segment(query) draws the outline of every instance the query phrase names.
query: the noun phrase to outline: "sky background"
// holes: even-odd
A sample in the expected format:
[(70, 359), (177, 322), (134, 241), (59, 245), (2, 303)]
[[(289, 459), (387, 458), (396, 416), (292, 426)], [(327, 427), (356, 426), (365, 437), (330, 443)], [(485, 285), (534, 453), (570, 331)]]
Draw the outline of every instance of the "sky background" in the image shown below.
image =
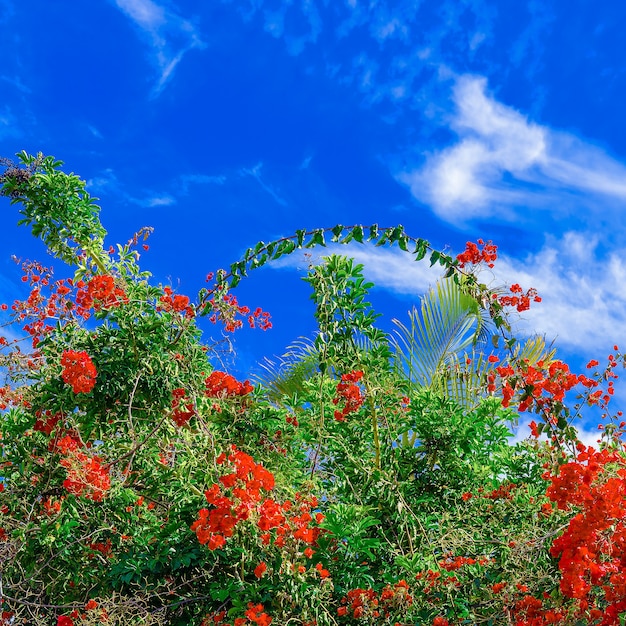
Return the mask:
[[(156, 228), (141, 261), (156, 279), (192, 296), (203, 284), (206, 273), (236, 261), (247, 247), (307, 228), (355, 223), (405, 226), (406, 231), (456, 255), (468, 240), (491, 239), (499, 246), (500, 258), (488, 282), (536, 287), (544, 301), (524, 316), (523, 325), (556, 340), (562, 356), (580, 368), (592, 357), (603, 361), (614, 344), (626, 349), (626, 262), (624, 258), (626, 183), (626, 128), (623, 105), (626, 94), (626, 4), (620, 1), (406, 0), (231, 0), (205, 2), (153, 0), (0, 0), (0, 155), (11, 157), (20, 150), (53, 154), (88, 182), (90, 192), (99, 198), (109, 243), (126, 242), (142, 225)], [(236, 338), (237, 372), (247, 374), (263, 356), (279, 355), (290, 342), (314, 331), (313, 308), (303, 277), (309, 260), (300, 256), (289, 263), (256, 271), (236, 289), (240, 302), (272, 312), (274, 328), (267, 332), (243, 330)], [(372, 301), (385, 313), (383, 325), (402, 318), (436, 276), (395, 249), (350, 249), (376, 283)], [(25, 229), (16, 229), (17, 209), (1, 200), (0, 301), (10, 301), (23, 290), (11, 255), (43, 259), (46, 253)]]

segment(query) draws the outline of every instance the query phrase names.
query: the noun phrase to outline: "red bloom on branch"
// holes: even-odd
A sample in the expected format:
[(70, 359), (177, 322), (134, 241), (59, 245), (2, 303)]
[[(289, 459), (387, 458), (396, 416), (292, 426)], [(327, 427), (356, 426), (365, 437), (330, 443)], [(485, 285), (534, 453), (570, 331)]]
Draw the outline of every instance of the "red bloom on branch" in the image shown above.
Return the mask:
[(195, 410), (193, 402), (184, 402), (186, 395), (185, 389), (181, 388), (177, 388), (172, 391), (172, 400), (171, 405), (172, 409), (172, 413), (171, 417), (178, 426), (184, 426), (195, 414)]
[(513, 284), (510, 288), (510, 293), (514, 295), (506, 295), (498, 297), (498, 301), (501, 306), (507, 306), (516, 307), (518, 312), (522, 312), (528, 310), (532, 301), (538, 303), (542, 301), (542, 298), (538, 296), (536, 289), (532, 288), (528, 289), (525, 294), (519, 284)]
[(60, 461), (61, 465), (67, 469), (67, 477), (62, 486), (72, 494), (96, 501), (102, 501), (110, 488), (110, 480), (108, 467), (101, 464), (101, 459), (96, 456), (92, 457), (79, 450), (72, 450)]
[(62, 376), (63, 381), (72, 386), (74, 393), (87, 393), (91, 391), (95, 384), (97, 373), (95, 366), (86, 352), (82, 351), (67, 350), (63, 352), (61, 359), (61, 366), (63, 367)]
[[(480, 238), (477, 243), (467, 242), (465, 251), (457, 256), (460, 268), (464, 268), (468, 264), (476, 265), (480, 263), (485, 262), (489, 268), (494, 268), (494, 262), (497, 258), (497, 246), (490, 241), (486, 243)], [(479, 250), (479, 245), (483, 247)]]
[(335, 420), (339, 421), (345, 421), (347, 415), (355, 412), (361, 407), (365, 400), (365, 398), (360, 387), (356, 384), (363, 376), (363, 371), (354, 371), (342, 375), (341, 379), (336, 388), (336, 395), (332, 403), (336, 405), (343, 401), (344, 405), (343, 409), (334, 411)]
[(127, 301), (126, 295), (122, 289), (115, 286), (115, 279), (109, 275), (95, 275), (87, 284), (86, 291), (82, 288), (77, 294), (76, 298), (78, 306), (87, 309), (93, 306), (94, 310), (106, 309), (118, 306)]
[(205, 395), (209, 397), (220, 398), (242, 396), (246, 395), (254, 389), (248, 380), (242, 383), (238, 381), (232, 376), (220, 371), (213, 371), (205, 380)]
[(195, 316), (195, 312), (192, 306), (190, 306), (190, 301), (188, 297), (183, 295), (174, 295), (171, 287), (166, 286), (164, 289), (164, 294), (160, 299), (161, 304), (160, 308), (166, 311), (179, 313), (185, 317), (190, 318)]
[(259, 626), (268, 626), (272, 623), (272, 618), (265, 613), (263, 605), (261, 604), (254, 605), (253, 603), (248, 603), (248, 609), (245, 614), (248, 619), (253, 622)]

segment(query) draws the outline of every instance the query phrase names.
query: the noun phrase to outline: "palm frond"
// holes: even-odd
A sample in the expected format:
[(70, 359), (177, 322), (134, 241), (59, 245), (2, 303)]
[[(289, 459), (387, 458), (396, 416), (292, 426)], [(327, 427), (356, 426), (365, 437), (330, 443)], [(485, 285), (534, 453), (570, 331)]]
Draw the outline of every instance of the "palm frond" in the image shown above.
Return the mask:
[(303, 391), (305, 382), (314, 376), (319, 372), (319, 356), (315, 347), (314, 341), (305, 337), (301, 337), (290, 345), (284, 354), (274, 360), (266, 358), (259, 365), (264, 370), (264, 374), (252, 376), (254, 382), (262, 385), (270, 401), (279, 404), (282, 398), (295, 396)]
[(491, 334), (493, 324), (487, 314), (473, 298), (463, 292), (452, 279), (445, 279), (438, 282), (421, 300), (419, 311), (415, 306), (409, 313), (409, 325), (405, 324), (396, 319), (392, 320), (396, 327), (392, 339), (392, 347), (395, 353), (396, 366), (413, 384), (424, 387), (429, 387), (435, 378), (445, 373), (447, 367), (454, 362), (458, 355), (462, 354), (469, 349), (484, 345)]
[(556, 348), (554, 348), (552, 343), (548, 346), (544, 337), (537, 335), (526, 339), (524, 343), (516, 346), (514, 350), (514, 355), (516, 359), (523, 361), (527, 360), (529, 364), (533, 365), (540, 361), (548, 363), (555, 359), (556, 352)]

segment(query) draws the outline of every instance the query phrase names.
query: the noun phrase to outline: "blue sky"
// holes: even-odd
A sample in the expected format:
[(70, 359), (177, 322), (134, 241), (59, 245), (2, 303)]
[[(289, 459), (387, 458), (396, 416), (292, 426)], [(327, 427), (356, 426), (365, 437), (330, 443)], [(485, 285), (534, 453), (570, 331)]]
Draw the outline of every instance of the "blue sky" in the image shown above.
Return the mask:
[[(209, 271), (231, 264), (250, 244), (292, 233), (295, 229), (354, 223), (403, 224), (408, 231), (456, 254), (468, 239), (493, 239), (502, 255), (489, 281), (537, 287), (544, 302), (526, 315), (524, 324), (556, 340), (564, 356), (579, 364), (606, 355), (615, 342), (626, 349), (626, 263), (624, 256), (626, 185), (626, 125), (622, 111), (626, 90), (626, 6), (623, 2), (476, 0), (320, 0), (284, 1), (92, 0), (88, 2), (0, 0), (0, 155), (11, 156), (22, 149), (54, 155), (89, 182), (90, 191), (99, 198), (110, 242), (125, 241), (144, 224), (156, 228), (142, 261), (158, 281), (169, 282), (193, 296)], [(313, 331), (312, 307), (301, 279), (308, 260), (300, 257), (279, 268), (260, 269), (238, 288), (239, 300), (271, 311), (275, 328), (267, 333), (244, 331), (236, 340), (239, 371), (252, 371), (258, 358), (280, 353), (289, 342)], [(363, 248), (352, 251), (378, 285), (373, 298), (387, 318), (401, 317), (436, 276), (395, 251)], [(26, 231), (15, 228), (16, 212), (5, 200), (2, 213), (3, 244), (0, 255), (0, 300), (10, 300), (22, 288), (10, 254), (42, 258), (44, 252)]]

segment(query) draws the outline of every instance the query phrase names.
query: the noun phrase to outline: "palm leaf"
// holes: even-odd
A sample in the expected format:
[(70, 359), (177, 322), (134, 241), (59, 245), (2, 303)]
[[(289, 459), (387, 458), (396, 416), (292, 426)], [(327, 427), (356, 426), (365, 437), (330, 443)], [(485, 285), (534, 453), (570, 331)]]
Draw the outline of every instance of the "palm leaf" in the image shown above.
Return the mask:
[(301, 337), (289, 346), (284, 354), (273, 360), (266, 357), (260, 365), (265, 373), (252, 376), (255, 383), (261, 384), (269, 400), (279, 405), (285, 397), (291, 398), (302, 393), (304, 389), (304, 383), (319, 372), (319, 356), (313, 340)]
[(392, 320), (396, 328), (393, 334), (392, 343), (397, 369), (405, 374), (412, 384), (422, 387), (430, 387), (437, 378), (445, 375), (449, 366), (457, 364), (458, 357), (471, 348), (478, 348), (485, 345), (492, 331), (493, 325), (488, 315), (472, 297), (464, 293), (452, 279), (445, 279), (440, 281), (422, 297), (419, 310), (415, 306), (409, 313), (409, 323), (405, 324), (396, 319)]

